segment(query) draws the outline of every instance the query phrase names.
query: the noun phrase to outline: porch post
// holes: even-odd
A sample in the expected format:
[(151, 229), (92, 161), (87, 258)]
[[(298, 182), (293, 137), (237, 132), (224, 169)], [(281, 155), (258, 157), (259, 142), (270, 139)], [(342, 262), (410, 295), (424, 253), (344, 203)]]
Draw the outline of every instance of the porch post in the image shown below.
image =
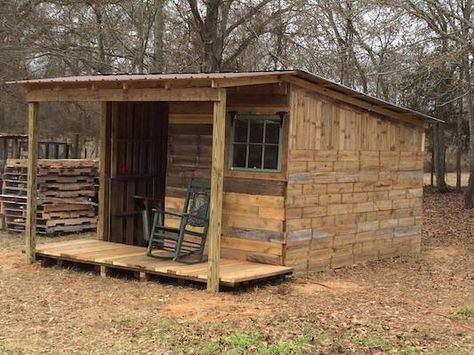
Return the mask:
[(221, 227), (222, 213), (224, 158), (225, 128), (226, 112), (226, 89), (218, 89), (219, 101), (214, 102), (213, 113), (213, 129), (212, 152), (211, 189), (210, 215), (209, 228), (208, 251), (208, 269), (207, 290), (213, 292), (219, 292), (219, 274), (220, 252)]
[(108, 184), (107, 180), (108, 172), (108, 138), (109, 134), (108, 119), (108, 102), (102, 102), (99, 129), (99, 181), (98, 212), (97, 235), (97, 239), (106, 241), (108, 234), (108, 225), (107, 221), (108, 211)]
[(28, 102), (28, 149), (27, 180), (27, 212), (25, 232), (26, 246), (26, 262), (30, 264), (35, 263), (36, 233), (37, 196), (37, 160), (38, 138), (37, 125), (39, 104), (36, 102)]

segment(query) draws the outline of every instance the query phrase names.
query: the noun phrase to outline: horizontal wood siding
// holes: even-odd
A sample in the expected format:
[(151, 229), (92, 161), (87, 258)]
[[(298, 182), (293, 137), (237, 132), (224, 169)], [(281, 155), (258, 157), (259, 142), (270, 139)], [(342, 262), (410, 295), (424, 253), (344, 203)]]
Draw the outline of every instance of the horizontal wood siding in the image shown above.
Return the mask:
[[(286, 181), (270, 181), (265, 178), (265, 174), (253, 175), (245, 177), (224, 176), (223, 217), (221, 252), (222, 257), (243, 259), (273, 264), (283, 264), (284, 225), (284, 198), (286, 191)], [(169, 112), (169, 130), (165, 204), (167, 209), (181, 210), (184, 202), (184, 195), (191, 178), (199, 178), (210, 179), (212, 152), (212, 107), (203, 103), (170, 103)], [(268, 91), (265, 95), (261, 89), (250, 88), (246, 90), (239, 88), (230, 91), (228, 102), (234, 108), (247, 112), (280, 108), (286, 103), (285, 88), (265, 85)], [(168, 218), (168, 224), (175, 225), (179, 221)], [(258, 96), (264, 104), (256, 106)], [(271, 92), (276, 92), (276, 96), (271, 96)]]
[(303, 271), (348, 265), (362, 261), (417, 252), (420, 247), (422, 200), (423, 132), (421, 128), (394, 121), (341, 103), (297, 87), (292, 87), (290, 97), (290, 138), (288, 164), (288, 182), (286, 198), (286, 219), (287, 241), (285, 253), (285, 265), (292, 265)]
[(199, 178), (210, 179), (212, 148), (212, 124), (194, 123), (175, 124), (171, 123), (169, 127), (168, 142), (168, 155), (166, 185), (166, 196), (176, 197), (177, 196), (183, 196), (191, 178)]

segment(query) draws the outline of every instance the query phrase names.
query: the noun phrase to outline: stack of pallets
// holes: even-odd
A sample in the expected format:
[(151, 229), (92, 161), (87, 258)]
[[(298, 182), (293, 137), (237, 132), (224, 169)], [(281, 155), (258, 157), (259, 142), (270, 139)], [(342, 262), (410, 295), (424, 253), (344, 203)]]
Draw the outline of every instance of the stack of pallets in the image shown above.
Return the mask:
[[(98, 160), (82, 159), (43, 159), (38, 161), (38, 173), (37, 177), (38, 187), (37, 232), (46, 235), (80, 232), (95, 229), (97, 221), (96, 210), (90, 201), (95, 201), (97, 192), (96, 180), (98, 173)], [(9, 159), (4, 169), (3, 191), (1, 196), (3, 213), (7, 230), (20, 232), (25, 230), (27, 189), (27, 160)]]

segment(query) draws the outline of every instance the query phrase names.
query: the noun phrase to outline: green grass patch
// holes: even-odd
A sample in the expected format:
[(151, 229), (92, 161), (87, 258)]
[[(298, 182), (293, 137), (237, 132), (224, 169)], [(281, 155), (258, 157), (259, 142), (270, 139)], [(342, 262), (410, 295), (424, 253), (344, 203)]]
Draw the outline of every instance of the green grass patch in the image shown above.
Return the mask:
[(474, 303), (472, 304), (466, 305), (458, 309), (456, 313), (456, 317), (459, 319), (463, 320), (474, 321)]
[(357, 335), (352, 338), (353, 343), (359, 346), (364, 347), (374, 347), (379, 348), (383, 350), (387, 350), (391, 349), (391, 346), (384, 341), (381, 337), (375, 335), (367, 336), (368, 337), (364, 336)]
[(156, 346), (163, 347), (171, 346), (174, 344), (173, 337), (173, 332), (172, 332), (174, 324), (172, 320), (164, 318), (160, 320), (160, 324), (158, 328), (146, 328), (141, 330), (137, 333), (138, 337), (151, 338)]
[(13, 350), (5, 344), (4, 343), (0, 343), (0, 354), (6, 354), (11, 352)]
[(403, 355), (416, 355), (418, 352), (416, 348), (412, 346), (406, 346), (404, 347), (403, 347), (398, 350), (398, 354)]
[(222, 337), (216, 341), (206, 343), (201, 346), (200, 350), (200, 354), (213, 354), (217, 353), (236, 354), (245, 354), (250, 353), (254, 354), (269, 355), (299, 354), (303, 346), (309, 343), (311, 339), (306, 336), (300, 336), (294, 340), (282, 341), (274, 344), (270, 344), (263, 340), (261, 333), (253, 333), (249, 334), (243, 333), (236, 333), (228, 336)]

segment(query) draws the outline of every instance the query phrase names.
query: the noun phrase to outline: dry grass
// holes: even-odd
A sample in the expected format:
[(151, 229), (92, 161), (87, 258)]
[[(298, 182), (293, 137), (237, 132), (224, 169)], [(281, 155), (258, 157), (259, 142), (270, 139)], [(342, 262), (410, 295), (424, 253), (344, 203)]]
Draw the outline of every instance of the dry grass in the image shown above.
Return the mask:
[(474, 302), (473, 253), (474, 212), (461, 210), (461, 196), (454, 194), (438, 195), (428, 192), (425, 197), (426, 220), (423, 237), (423, 252), (419, 257), (397, 259), (294, 278), (291, 282), (269, 284), (212, 296), (197, 286), (167, 284), (155, 282), (142, 283), (122, 278), (101, 278), (91, 273), (54, 267), (25, 266), (20, 251), (23, 242), (19, 236), (0, 235), (0, 244), (3, 249), (0, 261), (0, 353), (15, 354), (50, 353), (60, 354), (201, 353), (251, 353), (274, 354), (303, 353), (313, 354), (346, 353), (393, 353), (406, 354), (425, 353), (474, 354), (474, 327), (472, 321), (459, 316), (460, 310)]

